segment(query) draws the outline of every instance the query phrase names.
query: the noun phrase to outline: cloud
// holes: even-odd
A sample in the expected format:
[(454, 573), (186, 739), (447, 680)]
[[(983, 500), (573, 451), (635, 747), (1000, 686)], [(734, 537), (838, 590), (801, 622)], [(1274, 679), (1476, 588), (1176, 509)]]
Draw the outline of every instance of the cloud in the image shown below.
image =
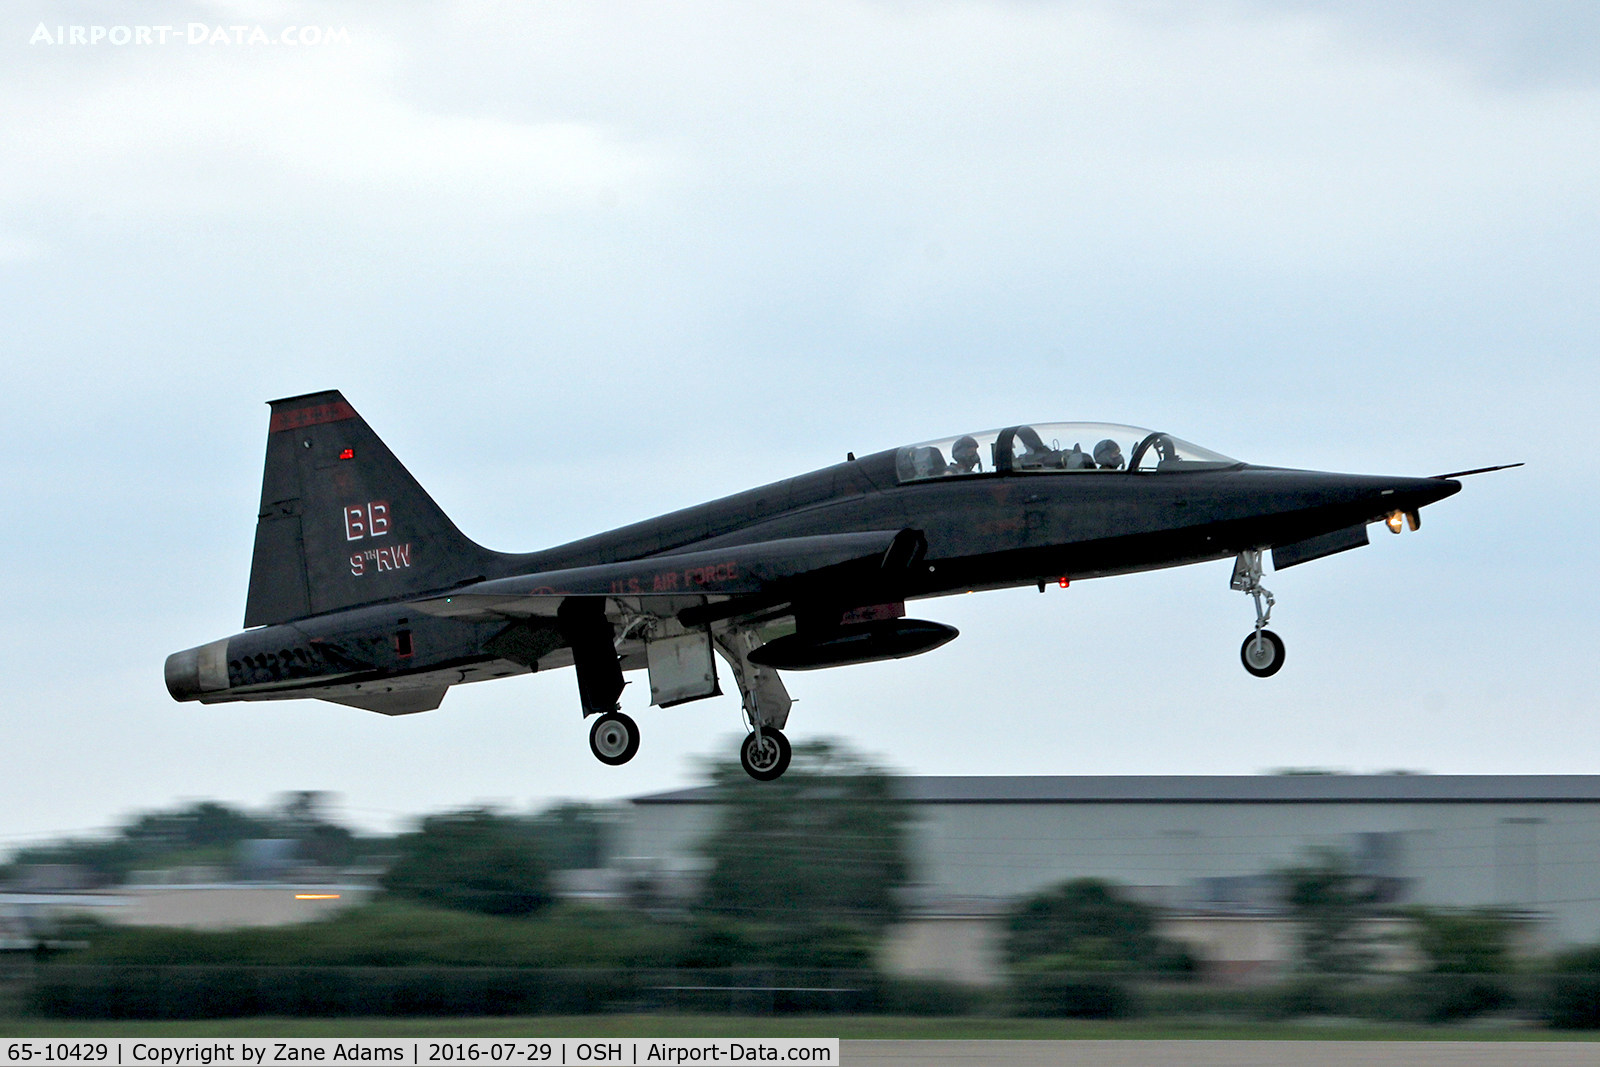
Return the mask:
[[(312, 51), (168, 46), (169, 50), (111, 57), (130, 61), (86, 70), (80, 63), (10, 93), (14, 105), (0, 121), (0, 148), (11, 162), (0, 180), (0, 216), (13, 222), (43, 213), (72, 225), (88, 218), (99, 227), (177, 225), (223, 216), (261, 220), (339, 219), (400, 227), (462, 217), (499, 219), (594, 208), (609, 198), (646, 199), (667, 171), (656, 150), (621, 139), (599, 123), (558, 120), (529, 122), (435, 110), (405, 98), (395, 85), (405, 59), (383, 41), (357, 40), (349, 46)], [(30, 55), (41, 64), (60, 57)]]
[(880, 237), (864, 291), (888, 310), (939, 282), (1031, 270), (1231, 264), (1249, 270), (1452, 267), (1464, 254), (1556, 217), (1592, 223), (1600, 184), (1584, 133), (1600, 122), (1600, 94), (1564, 84), (1511, 93), (1484, 87), (1442, 52), (1403, 46), (1418, 18), (1382, 20), (1365, 6), (1212, 5), (1153, 14), (1097, 4), (947, 3), (912, 7), (820, 0), (805, 10), (710, 3), (680, 7), (454, 4), (415, 17), (357, 3), (318, 8), (318, 18), (351, 26), (351, 45), (318, 50), (187, 47), (115, 55), (27, 52), (26, 60), (49, 68), (0, 122), (0, 146), (12, 164), (0, 180), (0, 217), (25, 236), (25, 218), (177, 225), (223, 216), (271, 225), (314, 218), (448, 242), (459, 225), (526, 245), (525, 224), (624, 205), (657, 228), (740, 226), (763, 249), (778, 235), (801, 261), (847, 234)]
[(1535, 88), (1596, 81), (1600, 76), (1600, 9), (1585, 0), (1414, 0), (1401, 4), (1369, 0), (1245, 0), (1232, 8), (1268, 17), (1288, 15), (1315, 19), (1339, 28), (1370, 45), (1429, 53), (1458, 64), (1483, 80), (1503, 88)]
[(24, 238), (0, 235), (0, 264), (10, 264), (23, 263), (36, 259), (47, 251), (41, 242)]
[[(908, 6), (819, 0), (797, 18), (794, 9), (713, 4), (669, 8), (549, 6), (519, 20), (507, 5), (459, 6), (445, 26), (428, 25), (428, 59), (408, 69), (414, 90), (497, 110), (603, 115), (618, 129), (647, 129), (673, 145), (691, 205), (801, 233), (907, 234), (903, 269), (926, 275), (999, 263), (1215, 263), (1221, 258), (1267, 270), (1314, 265), (1326, 272), (1381, 260), (1431, 266), (1458, 261), (1463, 250), (1562, 211), (1592, 217), (1597, 182), (1584, 132), (1600, 120), (1600, 96), (1581, 86), (1512, 93), (1487, 88), (1436, 50), (1374, 45), (1334, 17), (1211, 6), (1158, 18), (1110, 5), (957, 3)], [(921, 265), (930, 240), (950, 253), (935, 271)], [(798, 225), (773, 217), (778, 204)]]

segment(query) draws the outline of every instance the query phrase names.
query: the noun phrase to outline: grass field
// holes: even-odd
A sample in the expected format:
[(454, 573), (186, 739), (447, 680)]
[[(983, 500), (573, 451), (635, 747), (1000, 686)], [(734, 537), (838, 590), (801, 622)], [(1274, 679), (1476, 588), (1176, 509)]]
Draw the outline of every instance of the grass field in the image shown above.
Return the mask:
[(914, 1018), (871, 1016), (826, 1016), (766, 1017), (697, 1015), (589, 1015), (572, 1017), (377, 1018), (251, 1018), (192, 1021), (141, 1021), (0, 1019), (0, 1039), (8, 1037), (318, 1037), (322, 1038), (445, 1037), (836, 1037), (845, 1039), (1024, 1040), (1126, 1039), (1432, 1041), (1600, 1041), (1600, 1033), (1556, 1031), (1517, 1025), (1401, 1026), (1332, 1020), (1282, 1023), (1151, 1020), (1108, 1021), (990, 1018)]

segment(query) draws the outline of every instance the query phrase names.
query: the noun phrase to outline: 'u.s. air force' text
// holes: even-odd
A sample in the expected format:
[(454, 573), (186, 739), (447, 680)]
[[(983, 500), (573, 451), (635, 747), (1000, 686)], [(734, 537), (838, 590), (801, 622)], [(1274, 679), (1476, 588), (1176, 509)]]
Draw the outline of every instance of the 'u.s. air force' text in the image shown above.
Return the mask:
[(673, 592), (738, 580), (739, 576), (738, 564), (735, 560), (701, 567), (695, 567), (682, 571), (663, 571), (640, 577), (631, 577), (615, 580), (610, 583), (610, 592), (614, 594), (633, 594)]

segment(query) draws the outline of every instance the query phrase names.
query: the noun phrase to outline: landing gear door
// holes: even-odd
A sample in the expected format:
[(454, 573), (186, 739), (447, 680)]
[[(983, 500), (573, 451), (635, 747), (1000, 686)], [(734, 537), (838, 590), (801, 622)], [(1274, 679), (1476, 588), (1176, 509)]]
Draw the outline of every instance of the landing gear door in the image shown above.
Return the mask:
[(667, 707), (699, 699), (720, 695), (710, 633), (702, 629), (677, 636), (646, 642), (652, 705)]

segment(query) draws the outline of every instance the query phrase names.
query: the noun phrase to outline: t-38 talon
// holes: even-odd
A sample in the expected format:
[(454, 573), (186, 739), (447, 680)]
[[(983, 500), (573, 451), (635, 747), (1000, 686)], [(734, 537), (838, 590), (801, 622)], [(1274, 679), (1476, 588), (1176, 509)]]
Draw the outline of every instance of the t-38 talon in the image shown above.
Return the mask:
[(1269, 677), (1284, 664), (1284, 643), (1266, 627), (1274, 599), (1261, 585), (1264, 551), (1278, 570), (1367, 544), (1369, 524), (1419, 528), (1421, 507), (1459, 491), (1458, 477), (1497, 467), (1422, 478), (1312, 472), (1249, 465), (1166, 434), (1121, 425), (1072, 423), (1018, 425), (890, 449), (544, 551), (512, 555), (485, 549), (463, 536), (338, 391), (331, 391), (273, 401), (244, 632), (174, 654), (166, 662), (166, 682), (174, 699), (206, 702), (317, 698), (394, 716), (435, 709), (450, 686), (572, 665), (595, 756), (609, 764), (627, 763), (639, 748), (639, 728), (618, 706), (626, 671), (647, 669), (652, 704), (663, 707), (719, 695), (718, 655), (738, 688), (750, 732), (741, 756), (752, 777), (773, 780), (788, 766), (790, 747), (783, 734), (791, 704), (780, 673), (920, 655), (958, 636), (952, 626), (905, 617), (905, 603), (954, 593), (1085, 579), (1235, 557), (1232, 587), (1253, 597), (1258, 618), (1240, 653), (1247, 671)]

